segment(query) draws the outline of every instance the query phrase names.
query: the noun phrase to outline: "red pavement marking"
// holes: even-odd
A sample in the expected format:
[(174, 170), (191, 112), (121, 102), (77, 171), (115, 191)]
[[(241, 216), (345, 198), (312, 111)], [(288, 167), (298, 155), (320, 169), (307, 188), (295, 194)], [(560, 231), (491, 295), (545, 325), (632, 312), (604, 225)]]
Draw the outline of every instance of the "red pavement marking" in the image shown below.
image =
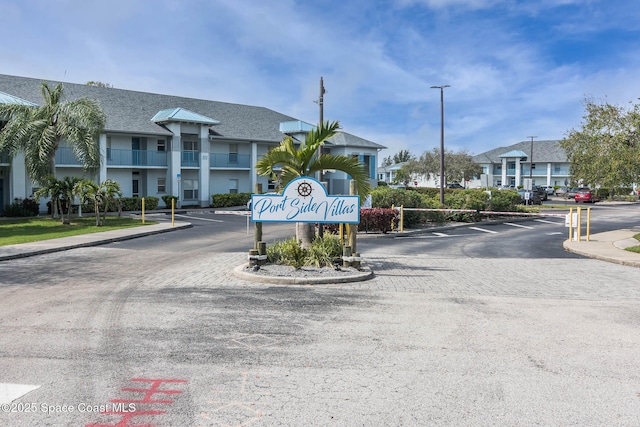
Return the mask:
[[(172, 404), (174, 400), (153, 400), (154, 394), (163, 394), (168, 395), (181, 393), (184, 391), (173, 389), (160, 389), (159, 387), (164, 383), (186, 383), (188, 380), (172, 379), (155, 379), (133, 378), (132, 382), (150, 383), (150, 388), (146, 389), (138, 388), (122, 388), (121, 391), (133, 393), (144, 393), (144, 397), (140, 399), (113, 399), (109, 401), (113, 403)], [(161, 415), (167, 412), (163, 410), (138, 410), (137, 407), (135, 412), (112, 411), (104, 411), (100, 413), (103, 415), (114, 415), (123, 417), (117, 424), (86, 424), (86, 427), (156, 427), (151, 424), (138, 425), (130, 424), (129, 423), (133, 417), (148, 415)]]

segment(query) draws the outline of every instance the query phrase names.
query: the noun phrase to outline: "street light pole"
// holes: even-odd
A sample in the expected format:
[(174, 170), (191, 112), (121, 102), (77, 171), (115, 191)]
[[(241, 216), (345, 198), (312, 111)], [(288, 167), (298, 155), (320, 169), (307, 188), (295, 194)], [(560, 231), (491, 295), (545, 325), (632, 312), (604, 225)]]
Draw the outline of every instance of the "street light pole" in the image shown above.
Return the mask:
[(431, 88), (440, 89), (441, 116), (441, 127), (440, 150), (440, 201), (441, 205), (444, 205), (444, 182), (445, 178), (444, 153), (444, 88), (450, 87), (450, 85), (443, 85), (439, 86), (431, 86)]
[(530, 138), (531, 139), (530, 152), (530, 172), (529, 177), (531, 181), (532, 185), (533, 185), (532, 177), (533, 159), (533, 139), (538, 137), (536, 136), (529, 136), (526, 138)]

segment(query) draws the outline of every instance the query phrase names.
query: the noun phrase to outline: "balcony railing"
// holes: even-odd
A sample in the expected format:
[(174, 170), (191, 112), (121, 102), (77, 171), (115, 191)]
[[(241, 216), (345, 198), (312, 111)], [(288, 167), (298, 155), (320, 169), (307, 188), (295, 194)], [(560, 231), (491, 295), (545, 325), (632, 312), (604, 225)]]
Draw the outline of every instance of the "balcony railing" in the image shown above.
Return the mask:
[(225, 153), (210, 153), (210, 168), (250, 168), (251, 162), (251, 157), (249, 154)]
[(142, 150), (107, 149), (107, 165), (112, 166), (150, 166), (167, 167), (167, 153), (165, 152)]
[(55, 157), (55, 161), (56, 165), (69, 165), (78, 166), (82, 165), (80, 161), (75, 157), (71, 148), (69, 147), (59, 147), (56, 152)]
[(199, 154), (201, 154), (197, 151), (183, 151), (182, 153), (181, 162), (181, 166), (184, 167), (198, 167), (199, 165)]

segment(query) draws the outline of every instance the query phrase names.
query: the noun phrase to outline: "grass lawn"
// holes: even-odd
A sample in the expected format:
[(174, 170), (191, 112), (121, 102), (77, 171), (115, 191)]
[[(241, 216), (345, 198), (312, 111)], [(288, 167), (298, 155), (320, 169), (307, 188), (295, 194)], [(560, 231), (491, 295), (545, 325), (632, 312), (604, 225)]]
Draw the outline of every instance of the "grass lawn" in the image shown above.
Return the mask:
[[(634, 246), (632, 247), (626, 248), (627, 251), (635, 252), (636, 253), (640, 253), (640, 245), (636, 246)], [(635, 234), (637, 235), (633, 236), (634, 238), (640, 242), (640, 234)]]
[[(95, 217), (91, 216), (79, 218), (72, 218), (70, 225), (62, 225), (60, 219), (45, 218), (41, 217), (13, 219), (4, 219), (0, 220), (0, 246), (38, 241), (99, 232), (132, 227), (143, 226), (141, 220), (128, 218), (107, 216), (105, 225), (100, 227), (95, 226)], [(145, 221), (145, 225), (152, 224), (156, 224), (156, 222)]]

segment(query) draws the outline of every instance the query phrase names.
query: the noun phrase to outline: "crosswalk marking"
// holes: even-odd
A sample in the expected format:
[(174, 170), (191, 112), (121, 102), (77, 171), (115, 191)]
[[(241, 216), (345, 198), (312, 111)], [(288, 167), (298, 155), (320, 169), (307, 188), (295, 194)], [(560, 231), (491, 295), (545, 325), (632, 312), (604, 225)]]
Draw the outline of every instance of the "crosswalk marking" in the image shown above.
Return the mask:
[(498, 233), (497, 231), (489, 230), (477, 227), (469, 227), (469, 229), (471, 229), (479, 231), (493, 234), (497, 234)]
[(523, 225), (514, 223), (506, 222), (503, 224), (515, 227), (518, 227), (528, 229), (532, 229), (535, 227), (527, 226)]
[(0, 383), (0, 404), (8, 404), (28, 393), (39, 388), (40, 385), (17, 384), (5, 383)]

